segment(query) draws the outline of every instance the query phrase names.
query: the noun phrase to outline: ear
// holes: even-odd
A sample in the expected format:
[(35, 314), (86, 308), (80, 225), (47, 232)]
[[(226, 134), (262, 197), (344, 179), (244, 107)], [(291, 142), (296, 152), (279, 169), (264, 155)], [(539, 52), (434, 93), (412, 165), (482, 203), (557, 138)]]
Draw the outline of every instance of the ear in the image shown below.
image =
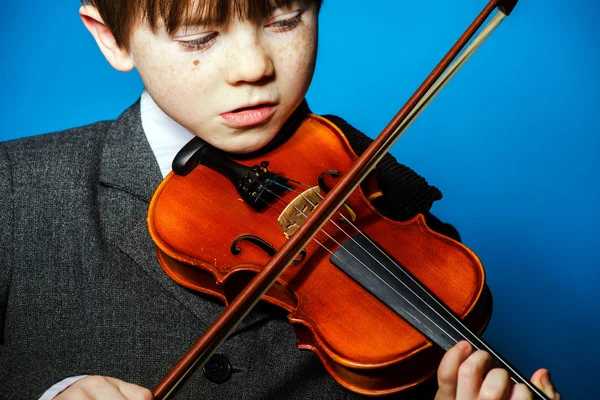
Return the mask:
[(126, 72), (134, 69), (134, 63), (133, 59), (127, 50), (120, 48), (116, 43), (114, 36), (110, 30), (105, 24), (96, 7), (89, 5), (85, 5), (80, 8), (79, 13), (82, 20), (85, 26), (95, 39), (100, 49), (109, 63), (118, 71)]

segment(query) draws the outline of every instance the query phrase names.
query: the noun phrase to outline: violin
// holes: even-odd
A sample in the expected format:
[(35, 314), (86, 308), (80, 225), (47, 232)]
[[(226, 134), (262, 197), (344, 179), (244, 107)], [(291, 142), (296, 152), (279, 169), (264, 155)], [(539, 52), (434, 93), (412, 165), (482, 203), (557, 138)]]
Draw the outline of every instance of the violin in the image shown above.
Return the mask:
[[(481, 332), (492, 310), (483, 308), (484, 278), (483, 267), (473, 252), (460, 244), (429, 229), (421, 214), (407, 222), (392, 221), (381, 214), (367, 198), (378, 192), (375, 176), (371, 176), (363, 186), (350, 195), (331, 222), (325, 225), (265, 294), (262, 299), (287, 311), (297, 336), (299, 348), (313, 351), (333, 377), (347, 388), (365, 394), (390, 394), (427, 379), (441, 356), (439, 348), (431, 346), (424, 337), (390, 307), (399, 306), (411, 315), (417, 313), (409, 304), (418, 302), (418, 297), (398, 306), (396, 297), (386, 292), (381, 280), (367, 281), (376, 274), (364, 274), (360, 269), (372, 270), (386, 281), (403, 281), (385, 275), (403, 270), (402, 265), (462, 318), (475, 314), (481, 318), (472, 319), (471, 328)], [(216, 297), (228, 305), (298, 228), (322, 200), (325, 193), (347, 171), (357, 158), (341, 131), (327, 119), (309, 114), (290, 138), (282, 145), (268, 153), (228, 165), (219, 158), (224, 154), (211, 147), (203, 152), (201, 161), (222, 170), (242, 169), (241, 184), (235, 186), (225, 174), (204, 165), (195, 168), (186, 176), (172, 175), (159, 186), (151, 204), (151, 234), (158, 248), (159, 261), (167, 274), (178, 283), (192, 290)], [(255, 195), (256, 203), (242, 200), (254, 189), (245, 174), (257, 174), (266, 194)], [(364, 286), (371, 287), (384, 293), (371, 294)], [(406, 288), (393, 288), (406, 295)]]
[[(403, 222), (391, 220), (378, 211), (371, 200), (381, 195), (373, 170), (391, 146), (430, 101), (516, 5), (516, 1), (492, 0), (394, 119), (360, 157), (355, 154), (341, 130), (328, 119), (309, 113), (296, 113), (282, 129), (294, 131), (283, 142), (247, 157), (231, 157), (197, 138), (186, 145), (174, 160), (173, 171), (156, 190), (150, 205), (148, 223), (161, 266), (174, 281), (190, 289), (222, 300), (227, 306), (224, 312), (154, 390), (155, 399), (169, 398), (192, 373), (203, 365), (260, 299), (285, 310), (298, 338), (298, 347), (315, 353), (331, 376), (344, 387), (361, 394), (375, 396), (397, 393), (421, 384), (434, 374), (443, 352), (461, 340), (468, 340), (474, 348), (488, 350), (496, 363), (508, 370), (514, 382), (526, 384), (539, 399), (548, 398), (479, 337), (492, 314), (482, 265), (475, 253), (460, 243), (429, 229), (422, 214)], [(501, 10), (467, 47), (468, 42), (496, 7)], [(450, 64), (464, 47), (462, 55)]]

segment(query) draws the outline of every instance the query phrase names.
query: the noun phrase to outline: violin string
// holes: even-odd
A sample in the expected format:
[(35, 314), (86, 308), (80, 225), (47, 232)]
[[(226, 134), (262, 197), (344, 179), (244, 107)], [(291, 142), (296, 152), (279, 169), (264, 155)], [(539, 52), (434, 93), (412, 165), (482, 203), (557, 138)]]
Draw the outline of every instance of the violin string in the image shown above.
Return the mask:
[[(520, 377), (519, 373), (502, 359), (499, 355), (476, 335), (472, 335), (479, 344), (479, 346), (461, 332), (447, 319), (436, 310), (402, 281), (392, 273), (389, 269), (370, 253), (365, 249), (350, 235), (331, 219), (329, 221), (350, 240), (351, 240), (369, 256), (379, 264), (387, 271), (402, 285), (411, 292), (454, 330), (461, 337), (473, 346), (477, 351), (482, 347), (495, 356), (497, 361), (516, 375)], [(455, 343), (458, 343), (453, 337), (405, 297), (391, 286), (380, 276), (369, 268), (360, 259), (345, 248), (327, 232), (323, 229), (319, 230), (327, 236), (378, 279), (387, 286), (401, 298), (418, 311), (424, 317)], [(384, 252), (366, 235), (341, 213), (340, 211), (336, 212), (361, 235), (373, 245), (377, 249), (401, 272), (419, 286), (421, 284), (405, 271), (392, 259)], [(425, 292), (431, 300), (435, 301), (438, 305), (460, 325), (470, 332), (463, 322), (459, 319), (434, 297), (430, 293)], [(313, 204), (303, 193), (299, 191), (275, 181), (267, 180), (291, 192), (298, 194), (314, 208), (318, 204)], [(311, 186), (288, 178), (281, 177), (310, 189), (322, 200), (323, 196)], [(313, 240), (334, 257), (336, 255), (317, 239), (313, 238)], [(265, 190), (272, 194), (283, 202), (285, 200), (276, 193), (265, 187)], [(303, 217), (307, 218), (309, 217), (294, 205), (293, 206)], [(421, 321), (405, 309), (406, 313), (420, 323)], [(534, 389), (525, 378), (521, 381), (532, 389)], [(296, 222), (291, 220), (286, 216), (285, 218), (294, 225), (299, 226)], [(512, 376), (511, 379), (514, 383), (521, 383)]]
[[(518, 372), (516, 371), (494, 352), (485, 342), (481, 341), (477, 335), (472, 336), (477, 339), (479, 346), (472, 340), (468, 338), (443, 316), (416, 293), (401, 280), (394, 275), (389, 269), (370, 253), (365, 249), (351, 236), (333, 220), (329, 220), (336, 228), (350, 239), (368, 255), (385, 269), (393, 275), (396, 280), (411, 292), (453, 329), (455, 330), (458, 335), (468, 342), (478, 351), (481, 346), (494, 355), (496, 359), (518, 376)], [(453, 337), (401, 294), (389, 285), (386, 281), (373, 271), (356, 256), (346, 249), (330, 235), (326, 231), (321, 230), (333, 241), (372, 274), (404, 300), (422, 314), (428, 320), (453, 341), (458, 343)], [(375, 248), (380, 249), (375, 243), (340, 212), (338, 211), (339, 215), (361, 235), (372, 244)], [(392, 259), (384, 252), (380, 250), (383, 255), (401, 272), (419, 286), (417, 281), (405, 271)], [(289, 191), (297, 193), (314, 208), (316, 205), (311, 202), (303, 193), (276, 182), (275, 183)], [(314, 188), (301, 182), (293, 181), (312, 190), (319, 198), (324, 199)], [(446, 311), (446, 307), (430, 294), (426, 292), (430, 298)], [(317, 243), (333, 256), (336, 255), (323, 244), (315, 239)], [(458, 324), (465, 326), (453, 313), (447, 312)], [(293, 207), (306, 218), (309, 217), (295, 206)], [(420, 320), (410, 313), (405, 310), (406, 313), (420, 323)], [(511, 379), (516, 383), (519, 382), (511, 375)], [(268, 190), (280, 199), (283, 198)], [(298, 226), (295, 222), (288, 219), (289, 221)]]
[[(329, 249), (326, 245), (320, 242), (320, 241), (313, 237), (311, 240), (315, 242), (320, 246), (327, 252), (333, 256), (338, 258), (333, 251)], [(422, 323), (418, 318), (408, 311), (404, 311), (418, 323)], [(288, 221), (299, 228), (300, 226), (294, 221), (285, 216)], [(325, 231), (321, 230), (323, 232), (328, 236), (341, 247), (342, 246)], [(345, 249), (348, 253), (360, 263), (364, 265), (358, 258), (351, 253)], [(295, 206), (294, 206), (298, 211), (302, 213), (302, 215), (306, 217), (306, 215)], [(441, 327), (437, 327), (444, 333), (449, 336)], [(365, 264), (365, 268), (369, 269), (368, 268)]]
[[(477, 350), (482, 347), (495, 356), (497, 360), (519, 377), (519, 373), (502, 359), (499, 355), (475, 334), (473, 336), (479, 344), (479, 347), (462, 333), (450, 322), (409, 287), (400, 279), (395, 276), (389, 269), (363, 247), (359, 243), (334, 221), (331, 218), (329, 221), (340, 231), (345, 235), (386, 270), (396, 278), (396, 280), (411, 292), (445, 322), (453, 328), (459, 336), (468, 342)], [(329, 235), (326, 231), (322, 230), (328, 236), (341, 248), (342, 248), (352, 257), (361, 264), (378, 279), (409, 304), (414, 307), (427, 319), (456, 343), (458, 342), (442, 328), (418, 308), (414, 306), (411, 302), (393, 288), (382, 278), (378, 274), (374, 272), (354, 255)], [(421, 285), (417, 281), (384, 252), (365, 234), (349, 220), (339, 211), (337, 213), (362, 236), (377, 249), (402, 273), (416, 284)], [(452, 313), (446, 310), (446, 306), (442, 304), (433, 296), (429, 293), (425, 292), (429, 298), (438, 304), (442, 309), (447, 311), (447, 314), (459, 324), (466, 328), (461, 320)], [(278, 185), (299, 194), (314, 207), (318, 206), (312, 203), (303, 193), (280, 184)], [(319, 197), (323, 200), (323, 196), (311, 186), (298, 181), (293, 182), (312, 190)], [(335, 256), (333, 252), (322, 245), (329, 253)], [(421, 322), (407, 311), (404, 311), (419, 322)], [(511, 378), (515, 383), (519, 383), (512, 375)], [(530, 387), (528, 380), (523, 381)], [(308, 216), (302, 213), (307, 218)]]
[[(320, 241), (313, 237), (311, 240), (315, 242), (320, 246), (327, 252), (333, 256), (337, 257), (333, 251), (329, 249), (326, 245), (320, 242)], [(418, 318), (408, 311), (404, 311), (412, 318), (419, 323), (422, 323)], [(341, 247), (341, 244), (340, 244), (324, 230), (320, 230), (323, 232), (337, 244)], [(368, 269), (366, 265), (350, 252), (344, 249), (346, 251), (354, 258), (360, 263), (364, 265)], [(284, 216), (289, 222), (299, 228), (300, 226), (294, 221), (290, 219), (286, 216)], [(295, 206), (293, 207), (300, 212), (304, 217), (308, 217), (304, 213)], [(442, 328), (438, 326), (439, 329), (447, 335), (450, 336)], [(281, 198), (281, 197), (275, 194), (277, 197)]]
[[(383, 283), (418, 311), (444, 334), (454, 340), (451, 335), (430, 318), (401, 294), (392, 287), (382, 278), (378, 274), (373, 271), (355, 255), (342, 246), (339, 242), (323, 229), (321, 231), (359, 263)], [(336, 223), (332, 220), (329, 220), (332, 224), (350, 240), (351, 240), (385, 269), (393, 275), (391, 271), (358, 243), (355, 240), (355, 239)], [(276, 182), (272, 182), (286, 189), (303, 197), (313, 208), (317, 206), (304, 196), (304, 193)], [(459, 331), (441, 315), (432, 309), (440, 318), (446, 322), (462, 337), (470, 343), (475, 349), (480, 349)], [(401, 280), (394, 276), (398, 282), (404, 286), (416, 296), (421, 301), (431, 308), (424, 300)], [(377, 246), (341, 213), (338, 212), (357, 232), (365, 237), (377, 248)], [(339, 259), (334, 252), (329, 249), (317, 240), (313, 238), (317, 243), (333, 256)], [(313, 190), (316, 195), (323, 199), (323, 197), (314, 188), (297, 181), (293, 181), (299, 184), (307, 187)], [(293, 205), (294, 208), (306, 218), (309, 218), (304, 212)], [(266, 190), (283, 201), (282, 197), (266, 188)], [(410, 316), (420, 323), (421, 321), (409, 312), (405, 310)], [(398, 267), (400, 271), (404, 272), (391, 258), (390, 260), (393, 264)], [(299, 227), (295, 222), (286, 217), (289, 221)]]
[[(419, 311), (421, 311), (407, 299), (405, 298), (374, 272), (357, 257), (353, 253), (342, 247), (342, 245), (328, 233), (324, 229), (319, 230), (326, 235), (341, 248), (371, 273), (378, 278), (392, 290), (401, 297), (409, 304)], [(334, 257), (339, 258), (335, 253), (317, 239), (313, 238), (313, 240), (318, 244), (326, 251)], [(452, 338), (443, 328), (427, 317), (422, 311), (421, 314), (437, 327), (442, 332), (448, 337)], [(418, 323), (422, 323), (421, 320), (407, 310), (405, 312)], [(354, 241), (355, 240), (342, 229), (338, 227), (340, 231), (344, 233), (349, 239)], [(308, 216), (295, 206), (293, 207), (300, 212), (304, 217)], [(298, 227), (300, 226), (295, 222), (286, 217), (285, 218)], [(373, 256), (365, 250), (365, 252), (373, 258)], [(357, 243), (358, 246), (361, 246)]]
[[(476, 335), (473, 336), (479, 344), (479, 346), (461, 332), (450, 322), (409, 287), (400, 279), (395, 276), (390, 270), (369, 252), (360, 245), (359, 243), (334, 221), (331, 218), (329, 221), (350, 240), (351, 240), (368, 255), (385, 269), (392, 274), (396, 280), (412, 293), (453, 329), (461, 337), (469, 343), (478, 351), (482, 347), (495, 356), (497, 361), (516, 375), (521, 376), (518, 372), (508, 364), (491, 348)], [(323, 229), (320, 230), (359, 263), (367, 270), (415, 309), (431, 323), (437, 327), (441, 332), (450, 338), (454, 343), (458, 342), (451, 335), (405, 297), (391, 286), (382, 278), (361, 261), (358, 257), (344, 247)], [(392, 259), (384, 252), (366, 235), (340, 212), (338, 211), (339, 215), (361, 235), (367, 240), (387, 258), (401, 272), (419, 286), (421, 284), (405, 271)], [(446, 306), (442, 304), (433, 296), (429, 293), (425, 292), (431, 300), (435, 301), (449, 315), (460, 325), (470, 331), (453, 313), (446, 310)], [(304, 196), (304, 193), (277, 183), (284, 188), (303, 197), (313, 208), (317, 206)], [(331, 255), (337, 257), (334, 252), (314, 237), (313, 240)], [(515, 384), (524, 383), (532, 389), (534, 389), (528, 381), (524, 379), (520, 382), (511, 375), (511, 379)], [(297, 181), (293, 181), (301, 185), (312, 189), (315, 194), (322, 199), (324, 198), (312, 187)], [(403, 310), (418, 323), (422, 323), (418, 318), (407, 310)], [(309, 218), (304, 212), (293, 205), (294, 208), (306, 218)], [(266, 189), (268, 191), (283, 201), (283, 198), (270, 190)], [(285, 218), (294, 225), (299, 226), (296, 222), (291, 220), (286, 216)]]

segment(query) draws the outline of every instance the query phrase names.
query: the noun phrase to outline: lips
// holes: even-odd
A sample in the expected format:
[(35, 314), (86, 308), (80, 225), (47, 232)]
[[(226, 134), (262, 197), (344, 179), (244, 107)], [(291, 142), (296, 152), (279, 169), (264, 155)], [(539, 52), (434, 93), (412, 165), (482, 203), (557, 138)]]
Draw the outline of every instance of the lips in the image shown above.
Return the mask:
[(246, 105), (220, 115), (225, 124), (237, 128), (241, 128), (254, 126), (262, 124), (268, 121), (274, 114), (276, 107), (276, 103), (266, 102), (261, 103)]

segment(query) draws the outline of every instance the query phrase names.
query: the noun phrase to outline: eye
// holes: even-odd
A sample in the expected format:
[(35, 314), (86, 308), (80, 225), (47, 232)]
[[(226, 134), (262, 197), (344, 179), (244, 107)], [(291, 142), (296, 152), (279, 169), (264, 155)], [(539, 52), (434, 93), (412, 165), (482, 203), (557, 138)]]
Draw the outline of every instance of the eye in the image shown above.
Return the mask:
[(195, 39), (187, 40), (178, 40), (179, 45), (186, 51), (200, 51), (205, 50), (211, 47), (214, 43), (218, 35), (219, 34), (215, 32), (210, 34), (199, 37)]
[(282, 19), (277, 20), (265, 26), (271, 28), (275, 28), (276, 31), (283, 32), (291, 30), (295, 28), (303, 22), (302, 17), (304, 11), (297, 11), (295, 15), (287, 18), (284, 16), (281, 17)]

